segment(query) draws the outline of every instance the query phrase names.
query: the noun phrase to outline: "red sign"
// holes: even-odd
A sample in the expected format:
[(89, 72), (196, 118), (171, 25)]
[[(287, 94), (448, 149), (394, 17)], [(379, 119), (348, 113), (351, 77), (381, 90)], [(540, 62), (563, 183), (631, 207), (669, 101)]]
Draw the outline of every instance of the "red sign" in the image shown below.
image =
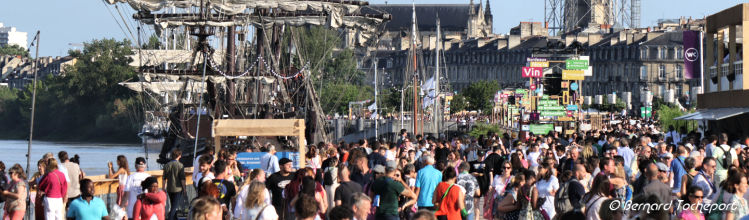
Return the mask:
[(536, 90), (536, 85), (535, 84), (531, 84), (530, 86), (530, 90)]
[(569, 111), (569, 110), (566, 112), (568, 117), (572, 117), (574, 115), (573, 111)]
[(522, 67), (522, 77), (525, 78), (541, 78), (543, 75), (543, 68), (541, 67)]

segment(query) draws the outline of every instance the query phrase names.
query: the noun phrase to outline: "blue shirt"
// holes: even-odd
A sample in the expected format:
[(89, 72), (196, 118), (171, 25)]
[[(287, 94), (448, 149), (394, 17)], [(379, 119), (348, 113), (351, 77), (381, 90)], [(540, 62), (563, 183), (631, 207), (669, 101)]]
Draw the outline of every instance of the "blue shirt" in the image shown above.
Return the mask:
[(420, 190), (417, 201), (417, 207), (431, 207), (435, 206), (432, 203), (433, 195), (437, 185), (442, 181), (442, 173), (431, 165), (427, 165), (418, 171), (415, 186), (416, 187), (420, 188)]
[(260, 160), (261, 169), (266, 173), (266, 177), (272, 174), (280, 171), (278, 157), (272, 154), (268, 153), (264, 155), (263, 155)]
[(626, 146), (622, 146), (617, 148), (618, 155), (622, 156), (624, 160), (624, 167), (625, 167), (629, 168), (631, 165), (633, 158), (634, 160), (635, 155), (632, 149)]
[(677, 189), (681, 189), (681, 182), (682, 178), (686, 173), (686, 171), (682, 164), (685, 160), (685, 156), (679, 156), (674, 159), (671, 164), (671, 168), (670, 170), (673, 174), (673, 184), (674, 182), (672, 189), (676, 190)]
[(72, 218), (78, 220), (100, 220), (104, 217), (109, 215), (105, 204), (101, 198), (95, 197), (89, 202), (79, 197), (71, 203), (67, 212), (67, 218)]

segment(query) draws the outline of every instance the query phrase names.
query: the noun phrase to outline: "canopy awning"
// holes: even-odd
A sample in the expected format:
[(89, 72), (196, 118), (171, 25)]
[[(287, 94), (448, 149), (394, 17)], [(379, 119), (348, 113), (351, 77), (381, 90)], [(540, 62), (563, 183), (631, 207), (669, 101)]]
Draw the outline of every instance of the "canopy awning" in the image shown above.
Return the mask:
[(678, 117), (673, 120), (709, 120), (711, 121), (716, 120), (720, 120), (749, 112), (749, 108), (718, 108), (714, 109), (709, 109), (703, 110)]

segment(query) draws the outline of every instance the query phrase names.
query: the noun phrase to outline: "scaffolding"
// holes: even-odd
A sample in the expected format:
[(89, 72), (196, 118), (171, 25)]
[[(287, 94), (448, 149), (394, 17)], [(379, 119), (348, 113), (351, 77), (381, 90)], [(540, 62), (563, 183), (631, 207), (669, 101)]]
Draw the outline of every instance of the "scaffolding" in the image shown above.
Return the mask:
[(586, 28), (595, 25), (601, 27), (626, 28), (638, 28), (640, 25), (640, 16), (641, 0), (544, 0), (545, 6), (545, 19), (550, 35), (554, 36), (569, 32), (579, 28)]

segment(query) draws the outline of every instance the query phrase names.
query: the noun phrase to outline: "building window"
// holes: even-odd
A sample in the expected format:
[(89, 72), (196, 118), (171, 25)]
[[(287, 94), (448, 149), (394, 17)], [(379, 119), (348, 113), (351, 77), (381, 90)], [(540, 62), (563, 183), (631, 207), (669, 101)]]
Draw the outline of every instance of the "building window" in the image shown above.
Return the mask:
[(743, 74), (742, 65), (744, 63), (740, 62), (736, 62), (738, 63), (734, 63), (735, 73), (737, 75), (741, 75)]
[(659, 48), (659, 54), (658, 59), (667, 59), (667, 48)]
[(666, 77), (665, 65), (660, 65), (658, 71), (658, 75), (660, 79), (665, 79)]
[(647, 66), (644, 66), (644, 65), (640, 67), (640, 79), (643, 80), (647, 80), (648, 76)]
[(676, 58), (680, 60), (683, 59), (683, 53), (684, 55), (683, 48), (684, 47), (677, 47), (676, 52)]
[(648, 50), (647, 48), (643, 48), (642, 50), (641, 48), (640, 59), (646, 59), (647, 57), (647, 50)]

